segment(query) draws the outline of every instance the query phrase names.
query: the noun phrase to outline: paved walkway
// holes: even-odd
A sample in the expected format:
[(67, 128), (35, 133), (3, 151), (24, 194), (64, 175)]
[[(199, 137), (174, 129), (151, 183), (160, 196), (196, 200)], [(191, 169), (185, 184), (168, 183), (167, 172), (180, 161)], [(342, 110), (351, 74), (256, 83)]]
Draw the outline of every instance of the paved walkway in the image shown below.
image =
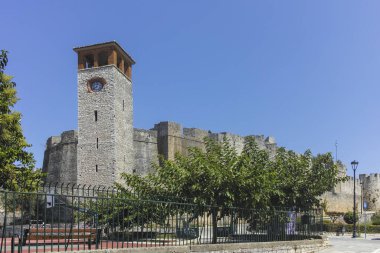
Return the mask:
[(364, 238), (364, 234), (360, 235), (363, 237), (353, 238), (351, 234), (345, 234), (344, 236), (328, 235), (329, 241), (330, 246), (319, 252), (322, 253), (380, 253), (380, 234), (367, 234), (367, 238)]

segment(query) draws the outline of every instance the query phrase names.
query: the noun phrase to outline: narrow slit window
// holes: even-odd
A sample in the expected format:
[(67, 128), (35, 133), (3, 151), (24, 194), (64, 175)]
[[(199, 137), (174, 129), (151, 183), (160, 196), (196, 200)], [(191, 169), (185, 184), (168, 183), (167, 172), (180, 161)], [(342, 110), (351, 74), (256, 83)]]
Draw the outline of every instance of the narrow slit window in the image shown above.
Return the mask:
[(96, 165), (95, 168), (96, 172), (98, 172), (98, 165)]
[(98, 150), (99, 145), (99, 141), (97, 137), (96, 142), (96, 147)]
[(125, 104), (124, 99), (123, 101), (123, 110), (124, 112)]
[(94, 112), (95, 122), (98, 120), (98, 113), (96, 109)]

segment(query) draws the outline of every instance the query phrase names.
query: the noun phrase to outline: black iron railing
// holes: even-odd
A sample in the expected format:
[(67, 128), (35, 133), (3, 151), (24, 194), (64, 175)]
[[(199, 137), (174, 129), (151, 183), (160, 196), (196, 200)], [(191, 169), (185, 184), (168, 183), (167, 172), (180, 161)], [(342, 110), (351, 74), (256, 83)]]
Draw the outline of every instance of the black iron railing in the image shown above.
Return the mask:
[(210, 206), (202, 206), (186, 203), (151, 200), (142, 200), (138, 195), (125, 197), (120, 191), (97, 187), (78, 187), (58, 185), (42, 187), (40, 192), (35, 193), (0, 191), (0, 197), (2, 210), (0, 214), (1, 230), (0, 252), (34, 252), (71, 251), (96, 249), (171, 246), (216, 243), (255, 242), (270, 241), (298, 240), (312, 238), (320, 235), (322, 228), (322, 215), (321, 210), (295, 211), (282, 209), (278, 210), (259, 210)]

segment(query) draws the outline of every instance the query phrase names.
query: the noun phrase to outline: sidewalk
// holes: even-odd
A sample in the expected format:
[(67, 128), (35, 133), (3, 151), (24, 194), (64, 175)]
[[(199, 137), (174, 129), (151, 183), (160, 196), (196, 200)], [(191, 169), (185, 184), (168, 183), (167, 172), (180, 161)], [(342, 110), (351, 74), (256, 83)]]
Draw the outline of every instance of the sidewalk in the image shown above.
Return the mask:
[[(368, 232), (365, 239), (365, 233), (360, 233), (357, 238), (354, 239), (359, 239), (359, 240), (363, 239), (372, 240), (379, 240), (380, 242), (380, 235), (379, 233), (373, 234), (374, 233), (368, 234)], [(341, 235), (337, 236), (336, 233), (330, 232), (324, 232), (324, 236), (325, 235), (329, 238), (352, 238), (352, 232), (346, 232), (343, 236)]]

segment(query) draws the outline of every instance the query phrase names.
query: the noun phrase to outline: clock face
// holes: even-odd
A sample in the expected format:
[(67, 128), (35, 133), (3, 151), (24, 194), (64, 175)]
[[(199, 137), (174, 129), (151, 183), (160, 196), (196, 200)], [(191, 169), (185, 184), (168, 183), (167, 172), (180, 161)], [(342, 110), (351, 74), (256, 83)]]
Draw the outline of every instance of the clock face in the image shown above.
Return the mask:
[(91, 83), (91, 90), (95, 92), (101, 91), (103, 87), (103, 84), (102, 83), (98, 81), (95, 81)]

